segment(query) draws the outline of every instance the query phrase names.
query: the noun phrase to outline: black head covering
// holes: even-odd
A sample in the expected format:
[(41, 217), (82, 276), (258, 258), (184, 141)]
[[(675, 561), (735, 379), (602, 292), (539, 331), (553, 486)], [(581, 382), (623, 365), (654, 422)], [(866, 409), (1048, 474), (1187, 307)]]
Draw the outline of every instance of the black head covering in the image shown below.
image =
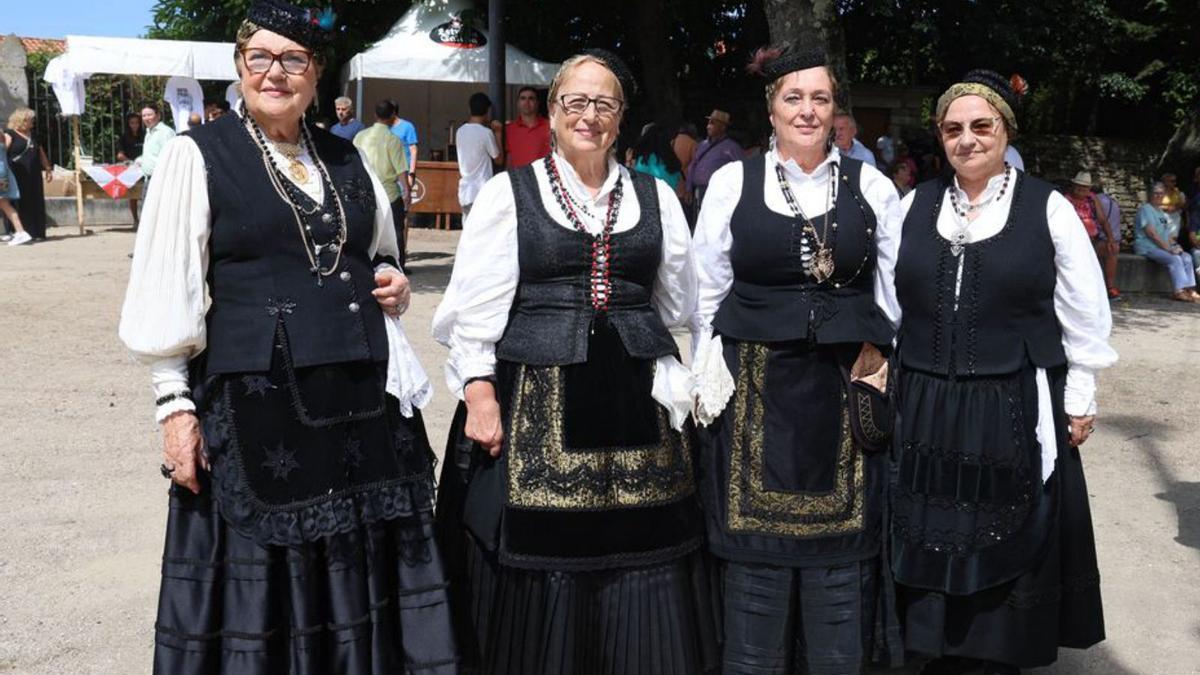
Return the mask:
[(614, 74), (621, 86), (626, 100), (627, 106), (638, 93), (638, 86), (632, 72), (620, 57), (608, 50), (597, 48), (583, 50), (582, 55), (586, 55), (596, 59), (602, 63)]
[(1009, 105), (1012, 110), (1017, 111), (1019, 97), (1013, 88), (1009, 78), (1004, 77), (995, 71), (984, 69), (976, 69), (968, 72), (961, 81), (967, 83), (974, 83), (981, 84), (993, 90)]
[(773, 82), (790, 73), (811, 68), (828, 65), (828, 58), (824, 49), (816, 48), (803, 49), (787, 47), (778, 56), (761, 64), (760, 72), (769, 82)]
[(950, 86), (937, 100), (936, 119), (940, 123), (944, 119), (949, 106), (957, 98), (968, 95), (981, 96), (1000, 112), (1007, 125), (1010, 135), (1015, 135), (1018, 130), (1016, 112), (1019, 96), (1012, 83), (994, 71), (982, 69), (977, 69), (968, 72), (961, 81)]
[(333, 34), (333, 16), (329, 9), (322, 16), (315, 11), (298, 7), (283, 0), (255, 0), (249, 10), (246, 19), (260, 27), (288, 38), (313, 51), (320, 50), (328, 44)]

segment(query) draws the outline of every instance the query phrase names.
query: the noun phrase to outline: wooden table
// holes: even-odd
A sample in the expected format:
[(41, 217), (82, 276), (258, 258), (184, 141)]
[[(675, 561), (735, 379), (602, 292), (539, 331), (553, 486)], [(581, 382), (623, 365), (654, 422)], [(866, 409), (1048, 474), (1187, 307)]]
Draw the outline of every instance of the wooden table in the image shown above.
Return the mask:
[(459, 171), (457, 162), (417, 160), (416, 184), (410, 209), (410, 213), (435, 213), (435, 226), (439, 229), (450, 229), (452, 215), (461, 214), (462, 210), (458, 200)]

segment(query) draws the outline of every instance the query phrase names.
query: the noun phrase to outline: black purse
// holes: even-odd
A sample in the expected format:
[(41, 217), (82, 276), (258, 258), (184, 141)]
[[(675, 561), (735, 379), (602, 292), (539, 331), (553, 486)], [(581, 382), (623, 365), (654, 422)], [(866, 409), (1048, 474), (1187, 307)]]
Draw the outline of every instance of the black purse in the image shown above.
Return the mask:
[(895, 412), (893, 391), (894, 379), (888, 359), (872, 344), (865, 342), (850, 371), (844, 371), (847, 382), (849, 425), (856, 444), (866, 453), (872, 454), (882, 452), (888, 448), (894, 430)]

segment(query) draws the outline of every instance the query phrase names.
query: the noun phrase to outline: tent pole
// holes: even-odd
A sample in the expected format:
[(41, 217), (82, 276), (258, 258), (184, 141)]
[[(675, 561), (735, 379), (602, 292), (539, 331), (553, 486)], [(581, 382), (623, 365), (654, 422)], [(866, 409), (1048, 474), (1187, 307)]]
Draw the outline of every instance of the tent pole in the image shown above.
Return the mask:
[(489, 66), (490, 96), (493, 106), (492, 113), (493, 119), (499, 120), (503, 124), (507, 120), (506, 113), (506, 42), (503, 23), (505, 8), (505, 0), (489, 0), (488, 5), (489, 39)]
[(77, 214), (77, 221), (80, 236), (85, 234), (83, 189), (81, 164), (82, 160), (81, 143), (81, 127), (79, 115), (73, 115), (71, 119), (71, 125), (73, 144), (74, 171)]
[(355, 99), (356, 111), (356, 119), (361, 121), (363, 118), (363, 95), (364, 90), (363, 79), (361, 75), (356, 81)]

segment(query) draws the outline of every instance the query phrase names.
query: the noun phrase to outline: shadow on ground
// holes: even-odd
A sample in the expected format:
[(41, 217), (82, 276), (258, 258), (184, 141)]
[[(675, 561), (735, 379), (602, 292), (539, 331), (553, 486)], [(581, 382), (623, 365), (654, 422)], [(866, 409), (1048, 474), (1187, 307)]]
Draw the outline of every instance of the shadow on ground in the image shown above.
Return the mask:
[[(1115, 675), (1151, 675), (1143, 671), (1136, 670), (1123, 664), (1115, 652), (1102, 643), (1088, 650), (1064, 649), (1059, 651), (1059, 660), (1051, 666), (1021, 671), (1026, 675), (1075, 675), (1092, 674)], [(867, 675), (918, 675), (926, 660), (918, 657), (912, 657), (909, 664), (902, 668), (889, 670), (874, 668), (867, 669)]]
[(1120, 675), (1152, 675), (1144, 671), (1136, 670), (1122, 663), (1118, 655), (1106, 646), (1102, 644), (1087, 650), (1060, 650), (1058, 661), (1053, 666), (1022, 671), (1027, 675), (1078, 675), (1089, 674)]
[(1154, 496), (1175, 506), (1178, 522), (1178, 533), (1175, 538), (1176, 542), (1200, 551), (1200, 482), (1179, 481), (1174, 472), (1163, 459), (1158, 440), (1170, 431), (1170, 427), (1165, 423), (1145, 416), (1116, 414), (1104, 416), (1103, 422), (1118, 432), (1123, 442), (1131, 444), (1133, 448), (1142, 452), (1147, 458), (1162, 491)]
[[(440, 294), (444, 292), (448, 284), (453, 265), (452, 261), (436, 264), (431, 264), (418, 258), (418, 254), (412, 254), (405, 265), (412, 291), (416, 293), (429, 293)], [(448, 255), (442, 255), (443, 258), (453, 258)]]
[(1182, 315), (1200, 316), (1200, 305), (1191, 304), (1172, 300), (1166, 296), (1137, 294), (1126, 294), (1123, 300), (1112, 304), (1112, 312), (1114, 327), (1125, 329), (1157, 329), (1163, 327), (1168, 322)]

